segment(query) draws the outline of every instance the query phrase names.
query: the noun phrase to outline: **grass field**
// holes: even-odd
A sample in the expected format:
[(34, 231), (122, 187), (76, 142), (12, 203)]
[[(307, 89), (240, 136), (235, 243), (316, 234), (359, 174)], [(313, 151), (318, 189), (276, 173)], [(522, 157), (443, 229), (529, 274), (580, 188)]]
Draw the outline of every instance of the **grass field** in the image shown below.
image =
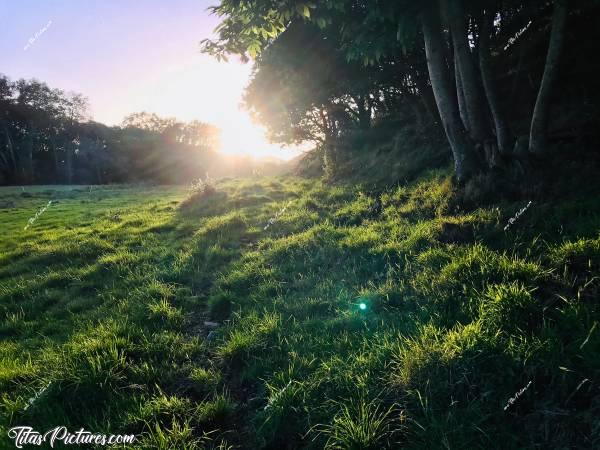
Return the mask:
[[(217, 448), (314, 448), (351, 449), (594, 448), (600, 446), (600, 310), (600, 197), (588, 194), (533, 203), (506, 232), (505, 225), (528, 202), (498, 203), (467, 210), (456, 207), (454, 188), (446, 171), (435, 171), (410, 185), (393, 187), (382, 193), (380, 205), (361, 185), (331, 185), (300, 178), (261, 178), (220, 181), (213, 191), (191, 193), (181, 187), (56, 187), (0, 188), (0, 447), (13, 448), (6, 431), (17, 424), (43, 431), (59, 425), (98, 432), (138, 435), (135, 448), (182, 449)], [(25, 231), (28, 222), (52, 199), (51, 203)]]

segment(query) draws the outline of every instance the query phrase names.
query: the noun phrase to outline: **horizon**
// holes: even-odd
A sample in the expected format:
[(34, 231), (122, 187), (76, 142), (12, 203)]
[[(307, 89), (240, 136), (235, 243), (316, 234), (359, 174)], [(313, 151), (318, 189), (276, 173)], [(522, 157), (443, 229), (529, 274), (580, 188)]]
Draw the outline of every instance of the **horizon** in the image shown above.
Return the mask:
[(286, 148), (267, 142), (264, 129), (251, 121), (249, 114), (240, 107), (242, 93), (248, 82), (253, 65), (233, 58), (228, 62), (221, 62), (200, 52), (199, 41), (212, 36), (219, 19), (206, 9), (215, 1), (176, 0), (167, 5), (151, 0), (122, 5), (114, 1), (81, 3), (71, 0), (60, 2), (52, 1), (41, 5), (31, 0), (26, 0), (18, 4), (8, 3), (3, 5), (5, 13), (0, 34), (0, 51), (7, 56), (0, 72), (12, 79), (35, 79), (66, 92), (77, 92), (88, 98), (90, 119), (110, 126), (119, 125), (128, 114), (144, 111), (164, 117), (174, 117), (185, 122), (196, 120), (212, 124), (222, 129), (221, 152), (234, 155), (246, 155), (259, 158), (266, 156), (289, 161), (302, 151), (296, 146)]

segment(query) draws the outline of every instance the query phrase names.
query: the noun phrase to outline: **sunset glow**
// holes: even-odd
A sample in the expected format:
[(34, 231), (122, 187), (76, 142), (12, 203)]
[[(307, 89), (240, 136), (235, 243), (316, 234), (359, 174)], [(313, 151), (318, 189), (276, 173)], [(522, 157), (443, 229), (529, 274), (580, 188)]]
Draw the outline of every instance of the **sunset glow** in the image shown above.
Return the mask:
[(185, 121), (197, 120), (214, 124), (222, 130), (222, 152), (230, 154), (243, 154), (257, 157), (266, 156), (288, 159), (299, 153), (298, 149), (283, 149), (268, 142), (263, 129), (255, 124), (240, 106), (243, 90), (248, 82), (251, 66), (234, 60), (220, 63), (211, 57), (200, 53), (199, 43), (203, 38), (210, 37), (219, 20), (207, 12), (206, 8), (215, 2), (207, 1), (176, 0), (166, 5), (156, 1), (117, 3), (65, 1), (50, 5), (26, 0), (18, 6), (6, 5), (4, 14), (12, 20), (0, 30), (0, 50), (5, 57), (2, 72), (14, 78), (37, 78), (63, 90), (80, 92), (89, 99), (92, 119), (111, 125), (118, 125), (125, 116), (133, 112), (145, 111)]
[(288, 160), (299, 152), (294, 148), (282, 148), (278, 145), (269, 143), (265, 136), (265, 130), (253, 122), (246, 111), (241, 107), (242, 93), (248, 81), (251, 66), (236, 61), (218, 62), (212, 58), (198, 53), (190, 56), (186, 62), (165, 67), (154, 76), (144, 83), (131, 85), (132, 99), (129, 103), (134, 105), (134, 110), (156, 111), (159, 115), (173, 116), (185, 121), (199, 119), (213, 124), (221, 128), (221, 150), (226, 154), (247, 155), (257, 157), (272, 156)]

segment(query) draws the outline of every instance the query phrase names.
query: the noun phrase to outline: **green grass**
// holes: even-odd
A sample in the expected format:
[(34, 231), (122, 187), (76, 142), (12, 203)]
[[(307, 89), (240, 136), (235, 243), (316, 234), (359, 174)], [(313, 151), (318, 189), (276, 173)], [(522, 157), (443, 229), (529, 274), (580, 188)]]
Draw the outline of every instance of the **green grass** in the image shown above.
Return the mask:
[[(373, 198), (362, 185), (329, 185), (309, 178), (260, 178), (220, 181), (214, 192), (191, 194), (181, 187), (37, 187), (0, 189), (0, 436), (0, 446), (12, 448), (6, 432), (13, 425), (29, 425), (42, 432), (58, 425), (97, 432), (139, 435), (136, 448), (185, 449), (226, 448), (329, 448), (333, 449), (426, 448), (593, 448), (600, 445), (600, 326), (600, 197), (571, 196), (535, 203), (506, 233), (503, 226), (525, 204), (502, 202), (467, 211), (456, 207), (457, 192), (443, 169), (383, 192), (381, 214), (372, 213)], [(25, 224), (50, 200), (54, 201), (26, 231)], [(505, 411), (506, 404), (531, 380), (531, 386)]]

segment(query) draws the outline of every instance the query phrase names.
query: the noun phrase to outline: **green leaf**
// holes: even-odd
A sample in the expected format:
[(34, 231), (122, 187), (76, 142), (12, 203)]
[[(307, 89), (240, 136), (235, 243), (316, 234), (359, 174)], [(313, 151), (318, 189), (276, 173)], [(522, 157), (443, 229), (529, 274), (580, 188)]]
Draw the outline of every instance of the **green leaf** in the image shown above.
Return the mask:
[(297, 13), (302, 16), (308, 18), (310, 18), (310, 10), (307, 4), (297, 4), (296, 7)]
[(252, 59), (256, 58), (256, 57), (260, 52), (261, 47), (259, 42), (253, 42), (253, 43), (249, 45), (247, 50), (249, 55)]

